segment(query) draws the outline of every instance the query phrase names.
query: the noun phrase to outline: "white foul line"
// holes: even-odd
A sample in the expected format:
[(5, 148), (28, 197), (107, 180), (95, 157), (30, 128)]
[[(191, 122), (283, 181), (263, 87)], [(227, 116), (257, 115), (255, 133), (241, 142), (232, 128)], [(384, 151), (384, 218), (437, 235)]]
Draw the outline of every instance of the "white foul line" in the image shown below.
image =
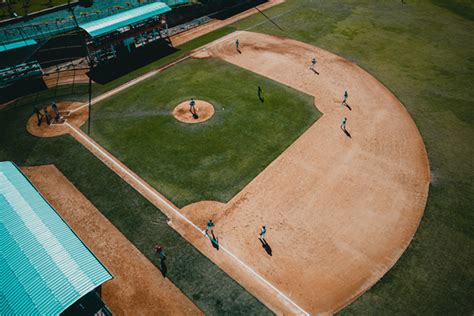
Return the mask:
[[(104, 151), (101, 147), (97, 145), (86, 135), (81, 131), (67, 122), (65, 124), (88, 144), (98, 151), (101, 155), (124, 173), (130, 177), (138, 184), (146, 190), (180, 218), (189, 224), (203, 235), (206, 236), (205, 231), (201, 229), (181, 213), (172, 205), (153, 190), (146, 185), (143, 180), (139, 178), (121, 165), (108, 153)], [(219, 245), (221, 249), (262, 282), (274, 291), (297, 309), (301, 314), (310, 316), (310, 314), (304, 310), (259, 274), (256, 271), (246, 264), (231, 252), (223, 246)]]
[[(215, 41), (210, 44), (191, 52), (189, 55), (186, 55), (174, 61), (159, 68), (146, 73), (119, 86), (91, 100), (91, 105), (95, 104), (101, 101), (133, 86), (177, 64), (194, 56), (199, 53), (215, 46), (221, 42), (230, 38), (237, 35), (239, 31), (236, 31), (225, 36)], [(83, 109), (84, 108), (90, 106), (87, 102), (74, 109), (69, 112), (73, 113)]]

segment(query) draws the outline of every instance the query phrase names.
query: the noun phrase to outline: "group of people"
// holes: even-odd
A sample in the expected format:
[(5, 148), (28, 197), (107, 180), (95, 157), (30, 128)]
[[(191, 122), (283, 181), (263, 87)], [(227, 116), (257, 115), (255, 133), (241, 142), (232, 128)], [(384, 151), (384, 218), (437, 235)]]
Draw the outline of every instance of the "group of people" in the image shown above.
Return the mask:
[[(48, 126), (52, 124), (52, 118), (50, 113), (48, 110), (48, 106), (43, 107), (43, 112), (42, 114), (41, 110), (36, 107), (34, 109), (34, 113), (36, 114), (37, 120), (37, 126), (41, 126), (44, 117)], [(58, 123), (62, 122), (63, 118), (56, 103), (57, 102), (52, 102), (51, 106), (54, 116), (54, 120)]]
[[(215, 227), (214, 221), (213, 223), (212, 219), (209, 219), (207, 223), (207, 226), (205, 230), (205, 235), (209, 237), (209, 236), (208, 232), (211, 231), (212, 236), (214, 236), (213, 232), (213, 228)], [(265, 241), (265, 237), (267, 232), (266, 226), (262, 226), (260, 233), (259, 238), (261, 241)]]
[[(350, 109), (351, 109), (347, 102), (348, 97), (348, 93), (349, 92), (345, 91), (344, 96), (342, 103), (342, 107), (344, 107), (344, 106)], [(341, 128), (347, 135), (347, 117), (344, 117), (341, 124)], [(311, 61), (311, 64), (310, 69), (314, 71), (315, 71), (315, 67), (317, 63), (317, 61), (316, 57), (313, 57)]]

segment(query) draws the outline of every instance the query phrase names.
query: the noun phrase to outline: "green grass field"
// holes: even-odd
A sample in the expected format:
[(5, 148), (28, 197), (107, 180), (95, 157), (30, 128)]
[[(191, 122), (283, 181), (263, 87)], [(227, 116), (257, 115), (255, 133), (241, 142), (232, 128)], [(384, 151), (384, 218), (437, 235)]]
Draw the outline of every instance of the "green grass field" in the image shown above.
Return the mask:
[(283, 31), (268, 22), (254, 27), (252, 26), (265, 21), (264, 16), (255, 16), (233, 25), (238, 28), (292, 38), (312, 44), (336, 53), (359, 64), (392, 90), (407, 108), (420, 130), (426, 145), (429, 157), (432, 177), (428, 202), (420, 227), (408, 249), (392, 270), (370, 290), (344, 310), (341, 314), (447, 315), (472, 315), (474, 308), (474, 211), (472, 204), (474, 172), (474, 112), (471, 94), (474, 88), (474, 2), (466, 0), (403, 1), (349, 1), (330, 1), (291, 0), (266, 12)]
[[(13, 161), (20, 166), (29, 166), (53, 164), (136, 246), (136, 247), (158, 267), (160, 266), (159, 258), (153, 253), (153, 246), (158, 243), (163, 245), (167, 255), (167, 277), (207, 315), (263, 315), (272, 314), (269, 310), (219, 268), (199, 252), (173, 229), (168, 226), (166, 216), (145, 199), (113, 172), (104, 165), (71, 137), (66, 135), (54, 138), (39, 138), (29, 135), (24, 127), (32, 112), (33, 98), (29, 98), (4, 110), (0, 110), (0, 161), (8, 160)], [(202, 38), (182, 46), (179, 55), (204, 43)], [(122, 78), (99, 88), (105, 91), (122, 83), (127, 78)], [(206, 36), (206, 40), (212, 40), (220, 35), (222, 31)], [(52, 94), (45, 94), (42, 99), (46, 102), (53, 99)], [(160, 66), (165, 60), (155, 62), (155, 66)], [(77, 94), (76, 98), (83, 99), (85, 95)], [(141, 74), (146, 70), (142, 69), (134, 73)]]
[[(341, 312), (341, 314), (396, 315), (472, 315), (474, 308), (474, 240), (473, 236), (474, 156), (473, 126), (474, 114), (471, 94), (474, 89), (474, 4), (468, 0), (396, 1), (342, 0), (324, 1), (302, 0), (288, 0), (284, 3), (265, 12), (280, 28), (269, 22), (261, 15), (256, 15), (184, 46), (181, 51), (167, 59), (174, 58), (186, 51), (229, 32), (234, 28), (260, 32), (293, 38), (332, 51), (359, 64), (392, 90), (407, 108), (420, 130), (427, 147), (432, 175), (429, 198), (423, 219), (412, 243), (393, 269), (370, 290)], [(38, 139), (27, 135), (24, 126), (32, 108), (26, 102), (8, 110), (0, 111), (0, 160), (12, 160), (21, 165), (31, 165), (53, 163), (140, 249), (156, 263), (149, 245), (162, 240), (166, 247), (170, 247), (169, 278), (208, 314), (259, 314), (269, 311), (167, 226), (161, 213), (153, 207), (68, 136), (52, 139)], [(108, 84), (95, 88), (96, 94), (105, 91), (165, 61), (160, 61)], [(107, 125), (106, 113), (93, 122), (94, 131), (101, 124)], [(150, 217), (162, 223), (156, 227), (150, 225)], [(234, 301), (230, 299), (234, 294), (243, 299)], [(171, 106), (172, 100), (168, 99), (162, 106)], [(260, 166), (254, 164), (254, 174)]]
[[(140, 84), (124, 91), (94, 106), (91, 135), (97, 141), (149, 183), (180, 207), (202, 200), (228, 201), (235, 195), (313, 123), (319, 115), (314, 105), (313, 98), (238, 67), (216, 59), (206, 60), (187, 60)], [(178, 122), (171, 114), (175, 106), (192, 97), (210, 102), (215, 106), (215, 114), (210, 120), (196, 125)], [(264, 88), (265, 102), (261, 102), (257, 96), (258, 84)]]
[[(56, 6), (68, 3), (68, 0), (34, 0), (30, 1), (12, 0), (6, 0), (11, 2), (11, 10), (19, 15), (25, 15), (25, 13), (30, 14), (39, 11), (50, 8)], [(0, 20), (11, 18), (8, 7), (6, 3), (2, 3), (0, 6)], [(25, 8), (24, 3), (29, 2), (25, 12)]]

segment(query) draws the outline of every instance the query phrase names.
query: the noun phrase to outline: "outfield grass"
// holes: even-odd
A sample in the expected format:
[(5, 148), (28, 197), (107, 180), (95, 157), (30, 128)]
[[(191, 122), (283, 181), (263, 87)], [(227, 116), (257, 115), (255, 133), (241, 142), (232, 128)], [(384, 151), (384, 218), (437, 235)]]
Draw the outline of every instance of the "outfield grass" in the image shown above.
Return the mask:
[[(159, 260), (153, 252), (153, 246), (158, 243), (163, 245), (167, 255), (167, 277), (207, 315), (266, 315), (271, 313), (268, 309), (212, 262), (199, 252), (173, 229), (169, 227), (163, 214), (112, 171), (98, 160), (73, 138), (67, 135), (53, 138), (39, 138), (29, 135), (25, 128), (27, 120), (32, 113), (33, 97), (0, 111), (0, 161), (8, 160), (13, 161), (20, 166), (29, 166), (53, 164), (152, 262), (159, 268)], [(181, 47), (181, 54), (206, 42), (202, 38)], [(159, 61), (143, 69), (136, 71), (138, 75), (163, 62)], [(106, 85), (109, 89), (121, 84), (124, 77)], [(223, 30), (205, 37), (210, 40), (223, 33)], [(44, 98), (53, 98), (52, 92)]]
[[(32, 0), (27, 8), (27, 14), (29, 14), (46, 9), (56, 6), (64, 4), (68, 2), (67, 0), (52, 0), (50, 4), (48, 0)], [(12, 0), (6, 0), (11, 2), (11, 7), (12, 11), (17, 13), (19, 15), (25, 15), (25, 9), (23, 5), (25, 1), (17, 0), (16, 1)], [(9, 13), (8, 6), (4, 2), (0, 7), (0, 20), (7, 19), (11, 17)]]
[[(217, 59), (203, 60), (187, 60), (142, 83), (126, 90), (95, 105), (92, 123), (91, 136), (114, 155), (179, 207), (202, 200), (212, 200), (226, 202), (234, 196), (314, 122), (319, 115), (314, 105), (313, 98), (236, 66)], [(198, 124), (188, 124), (177, 121), (171, 114), (175, 106), (192, 97), (210, 102), (215, 106), (215, 115), (208, 121)], [(265, 102), (261, 102), (257, 96), (258, 84), (264, 89)]]
[[(370, 72), (392, 90), (405, 105), (420, 129), (428, 151), (433, 178), (427, 207), (419, 229), (411, 245), (393, 269), (369, 291), (344, 310), (341, 314), (364, 314), (439, 315), (443, 314), (472, 315), (474, 308), (474, 272), (473, 209), (472, 204), (474, 171), (472, 94), (474, 78), (474, 47), (473, 2), (468, 0), (442, 0), (422, 1), (404, 0), (406, 5), (399, 1), (338, 0), (326, 1), (304, 0), (289, 0), (266, 12), (284, 31), (265, 21), (263, 16), (253, 16), (232, 26), (243, 30), (263, 22), (250, 30), (297, 39), (329, 50), (354, 61)], [(123, 222), (132, 217), (126, 212), (143, 208), (144, 216), (137, 219), (140, 229), (152, 229), (147, 222), (149, 204), (70, 138), (64, 137), (48, 140), (41, 140), (25, 135), (24, 124), (29, 108), (18, 109), (0, 112), (0, 159), (14, 161), (21, 165), (56, 163), (64, 174), (147, 255), (151, 256), (147, 240), (140, 238), (139, 229), (130, 231)], [(230, 293), (246, 293), (221, 273), (215, 274), (218, 281), (216, 291), (207, 294), (209, 287), (203, 287), (199, 282), (207, 279), (202, 269), (209, 269), (211, 276), (217, 268), (198, 255), (192, 247), (186, 254), (192, 256), (193, 268), (179, 260), (169, 266), (180, 271), (170, 271), (170, 279), (206, 311), (222, 312), (221, 303), (227, 304)], [(164, 225), (156, 239), (165, 239), (169, 246), (180, 243), (182, 239)], [(234, 303), (235, 313), (260, 314), (260, 305), (249, 299), (251, 311), (239, 309), (240, 302)], [(104, 90), (139, 74), (143, 70), (139, 70), (110, 84)], [(172, 249), (172, 256), (183, 257), (174, 251), (184, 251), (189, 245), (185, 243), (182, 247)], [(116, 190), (103, 190), (106, 186)]]
[[(474, 209), (472, 205), (474, 194), (474, 154), (473, 127), (474, 113), (472, 99), (474, 88), (474, 2), (466, 0), (403, 1), (347, 1), (335, 0), (329, 1), (287, 0), (287, 2), (266, 12), (284, 31), (267, 22), (249, 30), (292, 38), (324, 48), (354, 61), (367, 70), (392, 90), (407, 108), (420, 130), (427, 148), (431, 167), (432, 181), (426, 210), (415, 238), (399, 262), (369, 291), (344, 310), (341, 314), (368, 314), (373, 315), (390, 314), (413, 315), (472, 315), (474, 308)], [(246, 29), (266, 20), (263, 16), (255, 16), (232, 25), (239, 29)]]

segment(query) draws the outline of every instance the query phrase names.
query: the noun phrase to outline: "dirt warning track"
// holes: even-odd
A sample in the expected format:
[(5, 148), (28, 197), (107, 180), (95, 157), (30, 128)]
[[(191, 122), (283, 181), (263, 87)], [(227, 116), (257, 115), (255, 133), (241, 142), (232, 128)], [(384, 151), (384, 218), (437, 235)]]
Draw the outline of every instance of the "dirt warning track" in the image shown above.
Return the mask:
[[(332, 313), (347, 305), (373, 285), (394, 265), (410, 242), (422, 217), (428, 195), (429, 179), (429, 165), (424, 144), (416, 126), (405, 108), (391, 92), (372, 76), (356, 65), (334, 54), (300, 42), (249, 32), (236, 32), (197, 54), (197, 58), (216, 57), (292, 87), (315, 97), (315, 105), (324, 115), (279, 157), (227, 204), (208, 201), (193, 204), (182, 209), (185, 215), (199, 225), (203, 220), (203, 214), (214, 217), (220, 240), (240, 258), (310, 313)], [(267, 240), (272, 250), (272, 256), (268, 255), (257, 238), (261, 225), (268, 226)], [(347, 117), (347, 134), (340, 127), (343, 117)], [(346, 106), (341, 105), (346, 89), (349, 95)], [(314, 72), (310, 68), (313, 56), (318, 61)], [(240, 54), (234, 47), (236, 37), (240, 42)]]

